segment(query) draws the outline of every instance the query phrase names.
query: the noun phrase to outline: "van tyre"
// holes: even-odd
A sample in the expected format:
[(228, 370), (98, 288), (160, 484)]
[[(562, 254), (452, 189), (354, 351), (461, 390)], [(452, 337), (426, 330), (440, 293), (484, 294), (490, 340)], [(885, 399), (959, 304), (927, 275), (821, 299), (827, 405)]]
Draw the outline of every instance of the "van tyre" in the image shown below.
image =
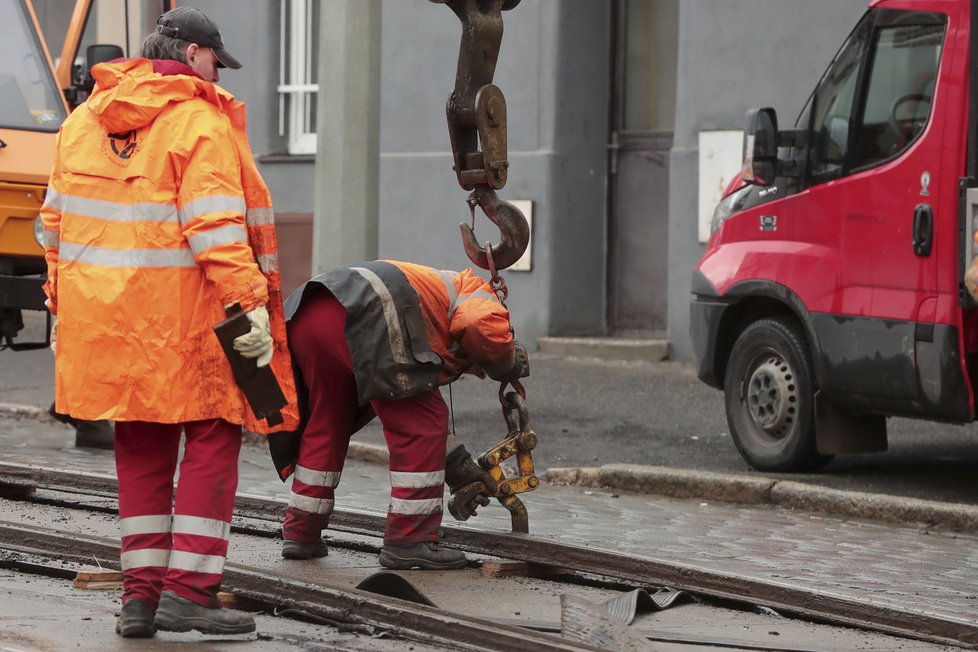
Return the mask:
[(810, 354), (805, 338), (795, 323), (782, 318), (766, 318), (751, 323), (739, 336), (733, 346), (725, 374), (725, 406), (732, 437), (740, 453), (751, 466), (762, 471), (792, 472), (817, 470), (825, 465), (832, 457), (819, 454), (816, 448), (814, 408), (815, 385)]

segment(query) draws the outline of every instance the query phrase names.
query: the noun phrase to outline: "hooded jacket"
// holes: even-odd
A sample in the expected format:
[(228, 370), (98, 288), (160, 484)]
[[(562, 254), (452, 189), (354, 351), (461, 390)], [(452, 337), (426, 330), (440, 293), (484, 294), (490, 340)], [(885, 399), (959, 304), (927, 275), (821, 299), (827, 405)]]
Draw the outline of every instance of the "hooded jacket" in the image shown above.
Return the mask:
[(95, 66), (92, 71), (96, 86), (91, 97), (68, 117), (59, 133), (52, 177), (41, 213), (48, 275), (45, 287), (51, 311), (59, 317), (56, 367), (56, 409), (77, 418), (173, 423), (220, 418), (260, 433), (270, 429), (256, 420), (233, 379), (231, 369), (211, 328), (225, 317), (224, 307), (238, 302), (245, 311), (267, 304), (275, 350), (271, 364), (288, 401), (281, 429), (296, 428), (298, 415), (282, 311), (276, 243), (270, 195), (255, 166), (245, 131), (244, 106), (221, 88), (198, 77), (189, 67), (170, 61), (128, 59)]

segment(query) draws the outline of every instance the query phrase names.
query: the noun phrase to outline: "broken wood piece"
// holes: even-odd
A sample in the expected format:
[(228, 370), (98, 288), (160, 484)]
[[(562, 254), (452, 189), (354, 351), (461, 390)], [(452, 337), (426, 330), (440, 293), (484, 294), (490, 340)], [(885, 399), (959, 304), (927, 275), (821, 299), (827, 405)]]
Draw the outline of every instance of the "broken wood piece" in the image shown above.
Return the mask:
[(92, 590), (107, 589), (119, 589), (123, 587), (123, 581), (124, 577), (122, 571), (78, 571), (73, 582), (75, 588)]
[(560, 575), (573, 574), (576, 569), (553, 565), (512, 560), (488, 560), (483, 562), (480, 574), (484, 577), (521, 577), (544, 578)]

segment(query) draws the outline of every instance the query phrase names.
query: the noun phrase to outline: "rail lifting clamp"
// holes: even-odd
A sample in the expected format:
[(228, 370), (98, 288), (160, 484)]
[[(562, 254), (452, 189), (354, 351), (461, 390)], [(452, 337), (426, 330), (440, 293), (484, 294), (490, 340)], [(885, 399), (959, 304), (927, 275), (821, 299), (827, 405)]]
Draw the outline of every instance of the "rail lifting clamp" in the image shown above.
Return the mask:
[[(484, 452), (477, 461), (480, 466), (491, 474), (496, 481), (498, 489), (494, 495), (490, 493), (483, 482), (474, 482), (464, 486), (454, 493), (448, 504), (450, 513), (458, 520), (463, 521), (474, 515), (478, 507), (488, 505), (490, 496), (495, 498), (511, 513), (512, 532), (528, 533), (528, 514), (526, 508), (517, 495), (537, 489), (541, 483), (535, 472), (532, 451), (537, 445), (537, 435), (529, 426), (529, 417), (524, 398), (525, 392), (519, 381), (511, 383), (517, 391), (503, 392), (505, 384), (500, 387), (500, 399), (508, 430), (504, 439), (498, 444)], [(517, 475), (507, 478), (501, 464), (515, 455), (516, 459)]]

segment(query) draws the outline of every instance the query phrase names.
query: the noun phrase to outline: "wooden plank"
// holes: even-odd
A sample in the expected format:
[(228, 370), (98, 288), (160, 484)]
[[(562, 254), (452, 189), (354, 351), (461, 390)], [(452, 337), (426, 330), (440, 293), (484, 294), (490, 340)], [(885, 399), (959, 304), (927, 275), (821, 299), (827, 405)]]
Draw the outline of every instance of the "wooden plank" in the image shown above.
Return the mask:
[(576, 571), (571, 568), (538, 563), (512, 560), (487, 560), (482, 563), (481, 573), (482, 577), (509, 577), (513, 576), (520, 577), (545, 578), (560, 575), (572, 574)]
[(78, 571), (73, 582), (75, 588), (90, 590), (102, 590), (121, 589), (123, 586), (123, 573), (119, 571)]

